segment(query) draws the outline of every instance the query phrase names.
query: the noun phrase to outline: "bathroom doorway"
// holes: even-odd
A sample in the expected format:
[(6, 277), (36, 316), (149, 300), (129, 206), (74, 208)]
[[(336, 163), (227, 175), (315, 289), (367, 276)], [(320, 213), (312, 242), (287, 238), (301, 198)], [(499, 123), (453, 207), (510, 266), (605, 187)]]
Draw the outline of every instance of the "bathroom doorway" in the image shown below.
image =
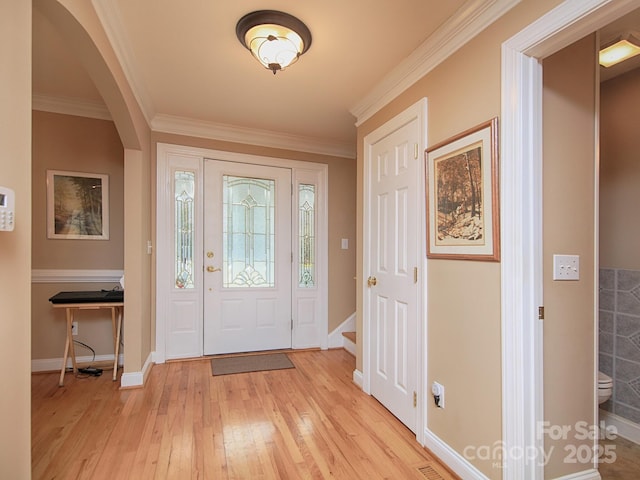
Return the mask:
[[(601, 463), (600, 468), (602, 478), (640, 478), (640, 252), (637, 247), (640, 236), (640, 220), (636, 207), (640, 201), (640, 164), (637, 153), (640, 148), (640, 140), (637, 135), (637, 112), (640, 107), (640, 58), (636, 57), (609, 69), (601, 68), (600, 107), (599, 246), (598, 369), (613, 379), (612, 397), (600, 405), (600, 420), (614, 428), (614, 435), (608, 435), (600, 443), (615, 453), (615, 461)], [(630, 31), (640, 31), (640, 8), (600, 30), (600, 44), (605, 45)]]

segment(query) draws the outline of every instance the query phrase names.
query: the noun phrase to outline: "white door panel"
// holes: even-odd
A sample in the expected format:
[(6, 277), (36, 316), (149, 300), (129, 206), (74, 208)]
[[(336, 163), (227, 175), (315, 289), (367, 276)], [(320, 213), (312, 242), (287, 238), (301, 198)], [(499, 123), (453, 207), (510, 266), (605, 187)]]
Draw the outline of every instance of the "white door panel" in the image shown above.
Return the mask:
[(213, 354), (291, 348), (291, 169), (212, 160), (205, 160), (204, 283), (204, 354)]
[(371, 393), (409, 428), (416, 432), (416, 409), (414, 405), (414, 394), (417, 388), (418, 290), (413, 271), (419, 265), (420, 239), (419, 222), (416, 212), (420, 211), (419, 207), (420, 165), (415, 153), (419, 139), (418, 120), (414, 120), (372, 145), (370, 183), (369, 187), (371, 211), (371, 240), (369, 256), (370, 276), (376, 280), (369, 290), (369, 308), (372, 334), (371, 343), (371, 353), (374, 367), (371, 373)]

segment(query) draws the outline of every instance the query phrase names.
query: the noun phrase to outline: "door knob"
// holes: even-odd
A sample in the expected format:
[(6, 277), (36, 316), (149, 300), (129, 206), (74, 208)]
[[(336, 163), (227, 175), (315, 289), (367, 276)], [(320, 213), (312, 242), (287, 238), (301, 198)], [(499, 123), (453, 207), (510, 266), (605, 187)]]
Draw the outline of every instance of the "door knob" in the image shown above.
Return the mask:
[(213, 258), (214, 254), (212, 251), (208, 251), (206, 254), (207, 257), (209, 258)]
[(221, 270), (220, 268), (216, 268), (212, 266), (207, 266), (206, 268), (207, 272), (213, 273)]
[(375, 276), (369, 276), (367, 282), (368, 286), (371, 287), (377, 285), (377, 280)]

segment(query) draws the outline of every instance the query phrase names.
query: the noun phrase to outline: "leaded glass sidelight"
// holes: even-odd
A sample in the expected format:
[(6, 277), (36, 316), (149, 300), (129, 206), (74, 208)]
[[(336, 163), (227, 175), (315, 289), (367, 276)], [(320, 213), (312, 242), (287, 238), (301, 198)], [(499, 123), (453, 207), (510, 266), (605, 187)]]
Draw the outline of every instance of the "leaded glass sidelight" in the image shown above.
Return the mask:
[(308, 288), (315, 286), (315, 269), (316, 265), (315, 254), (316, 243), (315, 230), (315, 185), (300, 184), (298, 189), (299, 229), (298, 239), (299, 245), (299, 287)]
[(250, 287), (275, 288), (275, 180), (238, 177), (224, 175), (223, 180), (223, 288), (238, 287)]
[(186, 171), (175, 171), (174, 176), (174, 194), (175, 222), (174, 233), (175, 237), (174, 241), (175, 245), (175, 286), (180, 289), (194, 289), (194, 207), (195, 173)]

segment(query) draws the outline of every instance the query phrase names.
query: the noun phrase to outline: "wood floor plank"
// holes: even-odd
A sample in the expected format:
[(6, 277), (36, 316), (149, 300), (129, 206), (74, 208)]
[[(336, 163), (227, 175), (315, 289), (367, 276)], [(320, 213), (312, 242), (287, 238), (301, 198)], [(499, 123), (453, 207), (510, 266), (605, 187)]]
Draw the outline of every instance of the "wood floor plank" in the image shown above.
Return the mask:
[[(109, 376), (82, 378), (67, 375), (64, 387), (57, 387), (56, 373), (32, 375), (32, 473), (34, 479), (213, 479), (217, 480), (272, 479), (424, 479), (418, 469), (436, 460), (417, 443), (414, 435), (373, 398), (366, 395), (354, 385), (351, 377), (355, 364), (353, 356), (341, 350), (288, 353), (296, 369), (212, 376), (209, 360), (180, 361), (154, 366), (144, 389), (120, 390)], [(440, 465), (437, 469), (445, 479), (456, 478)]]

